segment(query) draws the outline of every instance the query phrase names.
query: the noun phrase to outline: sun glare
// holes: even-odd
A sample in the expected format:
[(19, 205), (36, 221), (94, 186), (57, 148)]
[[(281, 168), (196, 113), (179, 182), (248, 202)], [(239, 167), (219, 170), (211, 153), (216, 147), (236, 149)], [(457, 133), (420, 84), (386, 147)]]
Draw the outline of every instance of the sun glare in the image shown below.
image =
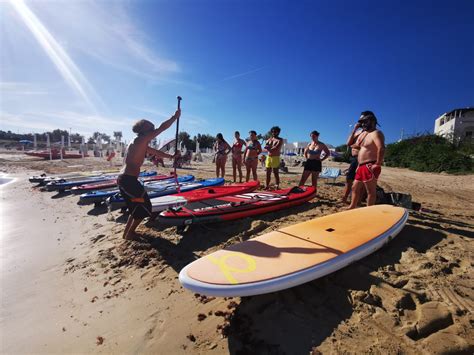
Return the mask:
[(100, 100), (95, 93), (93, 88), (82, 73), (78, 67), (64, 49), (48, 30), (45, 26), (31, 10), (23, 0), (10, 0), (10, 3), (46, 53), (68, 85), (80, 96), (84, 99), (88, 106), (95, 112), (98, 112), (94, 104), (91, 95), (96, 100)]

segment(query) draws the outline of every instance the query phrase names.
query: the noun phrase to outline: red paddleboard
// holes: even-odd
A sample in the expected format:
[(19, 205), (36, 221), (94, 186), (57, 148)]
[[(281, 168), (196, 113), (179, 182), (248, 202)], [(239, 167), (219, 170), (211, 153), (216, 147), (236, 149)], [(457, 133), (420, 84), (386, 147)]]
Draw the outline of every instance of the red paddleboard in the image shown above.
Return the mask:
[[(171, 195), (179, 201), (185, 203), (189, 203), (211, 199), (226, 196), (250, 192), (256, 190), (260, 185), (259, 181), (251, 181), (245, 183), (233, 184), (222, 186), (217, 186), (193, 190)], [(152, 208), (152, 212), (159, 212), (169, 207), (170, 196), (163, 196), (159, 197), (151, 198)]]
[[(81, 193), (81, 194), (85, 192), (99, 190), (116, 187), (117, 185), (117, 179), (110, 179), (112, 180), (103, 181), (95, 183), (87, 184), (76, 186), (71, 189), (73, 193)], [(154, 181), (158, 181), (175, 178), (173, 173), (169, 175), (158, 175), (142, 178), (139, 179), (144, 182)]]
[(300, 186), (282, 190), (270, 191), (261, 191), (246, 193), (239, 193), (227, 196), (214, 198), (190, 203), (183, 207), (162, 212), (159, 217), (159, 222), (165, 224), (179, 226), (202, 223), (210, 223), (231, 220), (248, 217), (284, 209), (301, 204), (314, 198), (316, 194), (315, 187)]

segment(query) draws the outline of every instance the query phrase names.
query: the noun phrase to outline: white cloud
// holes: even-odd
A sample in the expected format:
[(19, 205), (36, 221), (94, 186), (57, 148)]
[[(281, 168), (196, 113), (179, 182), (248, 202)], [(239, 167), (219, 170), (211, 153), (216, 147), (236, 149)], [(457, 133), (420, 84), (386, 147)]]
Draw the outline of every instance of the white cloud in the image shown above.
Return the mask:
[(0, 82), (0, 95), (3, 99), (7, 96), (12, 97), (20, 97), (34, 95), (47, 95), (49, 92), (42, 87), (38, 85), (33, 83), (21, 82)]

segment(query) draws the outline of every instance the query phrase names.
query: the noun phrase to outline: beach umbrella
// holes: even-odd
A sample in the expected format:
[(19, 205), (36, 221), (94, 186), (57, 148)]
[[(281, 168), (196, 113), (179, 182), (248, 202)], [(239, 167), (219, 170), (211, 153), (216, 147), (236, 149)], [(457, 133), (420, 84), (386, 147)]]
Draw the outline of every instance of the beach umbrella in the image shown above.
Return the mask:
[(22, 144), (26, 144), (24, 145), (30, 144), (34, 143), (33, 142), (29, 140), (25, 140), (27, 139), (23, 140), (20, 140), (19, 143)]

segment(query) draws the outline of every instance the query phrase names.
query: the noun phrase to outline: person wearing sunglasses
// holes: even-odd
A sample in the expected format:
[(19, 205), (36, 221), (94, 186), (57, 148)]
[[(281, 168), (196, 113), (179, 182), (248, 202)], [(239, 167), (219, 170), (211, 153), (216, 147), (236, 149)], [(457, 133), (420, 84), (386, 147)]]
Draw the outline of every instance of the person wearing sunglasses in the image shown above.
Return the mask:
[[(349, 142), (355, 141), (351, 144), (351, 148), (359, 151), (357, 156), (358, 164), (352, 188), (352, 200), (349, 209), (355, 209), (358, 205), (364, 188), (367, 193), (367, 206), (374, 205), (376, 200), (376, 192), (377, 180), (381, 173), (381, 166), (384, 160), (385, 146), (383, 133), (377, 128), (378, 122), (375, 114), (371, 111), (364, 111), (361, 114), (352, 134), (348, 141)], [(360, 127), (362, 130), (356, 137), (356, 132)]]

